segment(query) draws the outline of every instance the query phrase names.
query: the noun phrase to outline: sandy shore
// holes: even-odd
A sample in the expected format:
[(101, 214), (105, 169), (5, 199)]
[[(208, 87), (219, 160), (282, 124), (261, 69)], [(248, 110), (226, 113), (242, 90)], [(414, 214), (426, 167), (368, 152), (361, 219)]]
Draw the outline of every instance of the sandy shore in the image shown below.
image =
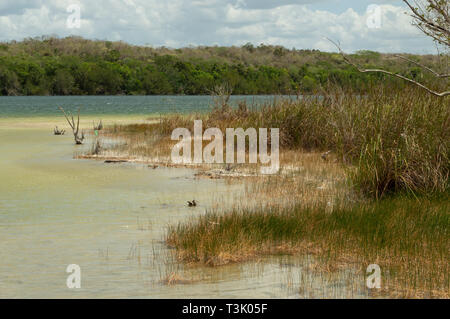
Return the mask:
[[(52, 130), (57, 125), (60, 129), (64, 129), (68, 132), (70, 132), (70, 128), (64, 116), (53, 116), (51, 117), (12, 117), (0, 118), (0, 129), (47, 129)], [(95, 116), (90, 115), (86, 116), (80, 116), (80, 125), (81, 129), (89, 130), (93, 128), (93, 123), (102, 120), (104, 125), (139, 123), (147, 123), (156, 120), (156, 117), (148, 117), (141, 115), (134, 115), (130, 116), (126, 115), (123, 116), (119, 115), (111, 115), (103, 116), (99, 115)]]

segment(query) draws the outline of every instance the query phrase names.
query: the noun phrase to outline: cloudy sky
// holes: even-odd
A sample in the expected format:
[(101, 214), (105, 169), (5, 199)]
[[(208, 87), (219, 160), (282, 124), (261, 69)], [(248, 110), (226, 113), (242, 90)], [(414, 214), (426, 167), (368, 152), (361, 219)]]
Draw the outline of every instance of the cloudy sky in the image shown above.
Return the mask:
[[(143, 45), (177, 47), (193, 45), (240, 45), (250, 42), (256, 45), (260, 43), (282, 45), (289, 48), (335, 51), (335, 47), (326, 39), (327, 37), (340, 42), (345, 51), (351, 52), (364, 49), (389, 52), (434, 53), (435, 49), (433, 42), (421, 34), (411, 23), (411, 19), (406, 13), (407, 9), (401, 0), (166, 0), (0, 0), (0, 41), (20, 40), (26, 37), (45, 35), (56, 35), (60, 36), (77, 35), (93, 39), (122, 40), (129, 43)], [(77, 22), (77, 5), (80, 10), (79, 26)]]

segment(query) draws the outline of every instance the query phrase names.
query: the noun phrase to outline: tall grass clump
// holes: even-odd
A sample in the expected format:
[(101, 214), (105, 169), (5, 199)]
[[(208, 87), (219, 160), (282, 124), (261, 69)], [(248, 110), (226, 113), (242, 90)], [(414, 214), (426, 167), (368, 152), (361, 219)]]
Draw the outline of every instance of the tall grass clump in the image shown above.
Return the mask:
[(379, 86), (373, 87), (364, 95), (359, 95), (353, 91), (343, 89), (335, 85), (331, 85), (314, 95), (291, 99), (277, 98), (271, 103), (249, 106), (243, 101), (236, 107), (232, 107), (222, 100), (207, 114), (174, 115), (164, 117), (158, 122), (147, 124), (139, 124), (116, 127), (117, 132), (127, 134), (156, 135), (169, 141), (173, 129), (177, 127), (193, 128), (193, 119), (203, 119), (203, 128), (216, 127), (225, 132), (226, 128), (280, 128), (280, 145), (282, 150), (333, 151), (349, 169), (349, 177), (355, 188), (368, 197), (379, 198), (389, 194), (404, 192), (419, 194), (430, 194), (448, 191), (449, 163), (450, 123), (449, 98), (438, 98), (412, 87), (401, 90)]
[(371, 197), (379, 198), (386, 194), (399, 192), (428, 193), (445, 192), (448, 188), (449, 167), (450, 119), (449, 98), (438, 98), (411, 87), (401, 91), (391, 89), (384, 87), (372, 87), (367, 94), (362, 96), (335, 86), (330, 86), (319, 95), (308, 96), (295, 100), (281, 100), (257, 108), (249, 109), (243, 102), (238, 108), (216, 109), (209, 115), (207, 125), (211, 127), (280, 127), (281, 146), (288, 149), (325, 150), (332, 150), (337, 153), (344, 163), (353, 165), (357, 168), (350, 170), (350, 178), (359, 191)]
[(359, 265), (363, 271), (368, 264), (377, 263), (382, 267), (384, 286), (392, 288), (391, 293), (408, 291), (427, 296), (448, 296), (450, 285), (449, 270), (450, 220), (448, 194), (444, 196), (419, 200), (409, 197), (394, 198), (350, 206), (335, 207), (331, 211), (324, 206), (306, 207), (299, 205), (293, 207), (241, 210), (233, 210), (225, 214), (211, 212), (187, 223), (169, 228), (166, 241), (176, 248), (178, 257), (185, 262), (208, 264), (213, 266), (248, 260), (258, 256), (270, 254), (312, 254), (319, 258), (330, 269), (351, 264)]
[(404, 91), (393, 93), (380, 90), (359, 98), (350, 103), (346, 101), (334, 104), (333, 119), (331, 123), (336, 127), (336, 133), (335, 148), (345, 161), (355, 165), (356, 169), (351, 171), (350, 177), (356, 187), (364, 193), (372, 197), (379, 198), (384, 195), (402, 192), (410, 192), (424, 194), (444, 192), (448, 190), (448, 182), (450, 164), (449, 159), (450, 125), (449, 118), (450, 113), (448, 99), (440, 99), (430, 95), (412, 89)]

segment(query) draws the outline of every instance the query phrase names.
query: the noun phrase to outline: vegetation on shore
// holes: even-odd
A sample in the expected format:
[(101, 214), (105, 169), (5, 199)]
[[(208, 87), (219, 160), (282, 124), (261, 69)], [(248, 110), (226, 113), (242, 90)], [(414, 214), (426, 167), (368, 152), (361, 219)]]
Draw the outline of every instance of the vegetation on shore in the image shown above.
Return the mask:
[(331, 271), (352, 265), (364, 272), (369, 264), (379, 264), (382, 270), (384, 292), (401, 297), (448, 297), (450, 285), (449, 252), (450, 208), (448, 195), (432, 199), (403, 197), (391, 198), (380, 201), (354, 205), (342, 204), (331, 209), (325, 205), (318, 205), (307, 207), (300, 202), (294, 207), (270, 207), (250, 209), (235, 209), (224, 214), (216, 213), (208, 213), (189, 222), (168, 228), (167, 242), (177, 249), (178, 257), (185, 262), (207, 264), (213, 266), (245, 261), (260, 256), (270, 254), (292, 254), (313, 255), (319, 258), (323, 269)]
[(327, 89), (328, 94), (322, 98), (311, 97), (294, 100), (282, 99), (260, 107), (249, 107), (243, 102), (236, 108), (231, 108), (227, 103), (219, 103), (210, 113), (184, 116), (177, 115), (165, 117), (153, 123), (116, 126), (109, 129), (113, 134), (131, 138), (124, 149), (130, 155), (145, 157), (165, 157), (169, 161), (171, 148), (175, 142), (170, 140), (171, 131), (178, 127), (186, 127), (192, 129), (194, 119), (202, 119), (204, 128), (217, 127), (224, 131), (227, 127), (280, 128), (280, 145), (283, 150), (312, 151), (332, 151), (342, 163), (348, 166), (348, 175), (355, 189), (366, 197), (380, 198), (386, 195), (402, 192), (420, 194), (442, 193), (448, 191), (450, 168), (450, 111), (448, 107), (448, 98), (440, 99), (411, 87), (399, 91), (380, 86), (372, 87), (364, 97), (332, 86)]
[[(240, 47), (191, 47), (178, 49), (160, 48), (130, 45), (123, 42), (93, 41), (74, 36), (61, 39), (43, 36), (44, 37), (26, 39), (20, 42), (13, 41), (0, 43), (0, 95), (52, 95), (161, 94), (209, 94), (218, 84), (227, 83), (233, 88), (233, 94), (308, 94), (318, 90), (330, 83), (362, 93), (372, 86), (382, 83), (401, 89), (406, 85), (403, 81), (380, 74), (362, 74), (352, 66), (345, 63), (339, 53), (328, 53), (315, 50), (300, 50), (262, 44), (255, 46), (249, 43)], [(382, 67), (413, 79), (428, 83), (433, 87), (439, 87), (438, 82), (432, 80), (432, 74), (412, 63), (389, 54), (385, 54), (369, 51), (361, 51), (349, 56), (356, 64), (369, 68), (374, 67)], [(410, 59), (432, 68), (439, 64), (439, 57), (432, 55), (405, 55)]]
[[(256, 183), (251, 198), (257, 198), (256, 205), (231, 208), (220, 212), (214, 210), (192, 221), (169, 227), (167, 243), (176, 248), (177, 257), (186, 262), (207, 264), (213, 266), (242, 261), (268, 254), (312, 254), (320, 260), (324, 269), (331, 270), (344, 266), (352, 265), (364, 271), (368, 264), (375, 263), (383, 268), (384, 291), (392, 296), (407, 297), (448, 297), (449, 281), (448, 273), (450, 216), (449, 211), (449, 174), (450, 112), (447, 98), (441, 99), (411, 87), (401, 91), (390, 89), (384, 86), (374, 86), (363, 96), (335, 87), (327, 87), (328, 94), (322, 98), (313, 97), (294, 100), (280, 99), (260, 107), (249, 107), (244, 102), (234, 109), (221, 99), (209, 114), (164, 117), (151, 123), (115, 126), (108, 129), (113, 135), (127, 138), (126, 152), (148, 158), (167, 157), (174, 142), (169, 140), (173, 128), (180, 127), (192, 128), (193, 120), (200, 118), (204, 121), (203, 127), (244, 127), (280, 127), (282, 166), (297, 164), (297, 169), (306, 168), (311, 175), (297, 179), (295, 169), (291, 176), (276, 176)], [(335, 155), (328, 161), (322, 161), (319, 155), (309, 160), (294, 158), (293, 154), (305, 154), (330, 150)], [(336, 165), (342, 165), (349, 182), (344, 182)], [(283, 161), (283, 154), (290, 154), (287, 161)], [(332, 175), (325, 176), (323, 172), (334, 171)]]
[[(449, 211), (450, 137), (450, 117), (448, 83), (448, 69), (440, 58), (448, 58), (448, 52), (437, 56), (390, 55), (364, 51), (347, 56), (335, 42), (340, 54), (306, 50), (289, 50), (283, 47), (247, 44), (241, 47), (206, 47), (173, 49), (130, 46), (121, 42), (92, 41), (71, 37), (66, 39), (44, 38), (1, 44), (0, 49), (0, 77), (3, 81), (0, 94), (207, 94), (216, 93), (216, 104), (210, 113), (168, 116), (145, 124), (117, 125), (108, 128), (102, 135), (122, 140), (104, 147), (96, 137), (89, 157), (123, 156), (153, 163), (170, 163), (170, 152), (174, 143), (170, 138), (173, 129), (180, 127), (192, 128), (194, 119), (203, 119), (203, 128), (280, 128), (282, 169), (279, 174), (265, 178), (257, 178), (247, 185), (238, 205), (221, 209), (214, 207), (207, 213), (189, 221), (169, 227), (166, 240), (181, 261), (216, 266), (276, 254), (299, 254), (307, 258), (311, 255), (321, 263), (321, 271), (332, 271), (350, 267), (364, 273), (368, 264), (378, 264), (382, 270), (382, 293), (399, 297), (449, 297), (450, 285), (449, 271), (450, 217)], [(414, 22), (420, 30), (448, 49), (448, 6), (446, 1), (425, 1), (426, 6), (417, 8), (404, 0), (411, 10)], [(297, 94), (297, 100), (279, 98), (264, 106), (250, 106), (243, 102), (234, 108), (227, 104), (231, 91), (235, 94)], [(244, 165), (221, 164), (226, 171), (243, 169)], [(169, 275), (167, 283), (177, 282), (178, 278)]]

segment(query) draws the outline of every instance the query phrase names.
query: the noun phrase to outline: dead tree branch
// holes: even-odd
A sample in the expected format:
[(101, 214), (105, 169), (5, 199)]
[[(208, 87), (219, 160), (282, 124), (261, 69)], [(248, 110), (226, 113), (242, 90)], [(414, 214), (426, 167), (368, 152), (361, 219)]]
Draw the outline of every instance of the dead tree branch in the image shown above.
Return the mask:
[[(78, 113), (77, 120), (76, 124), (75, 122), (73, 114), (69, 111), (69, 115), (68, 113), (67, 115), (65, 111), (60, 105), (59, 108), (63, 113), (70, 127), (72, 128), (75, 142), (75, 144), (79, 145), (82, 144), (85, 137), (83, 132), (81, 132), (81, 138), (79, 135), (79, 131), (80, 113), (80, 108), (78, 108)], [(70, 114), (70, 118), (69, 120), (69, 116)]]
[(93, 123), (93, 128), (95, 132), (95, 130), (99, 131), (103, 129), (103, 124), (101, 119), (98, 123), (99, 124), (95, 124), (94, 120)]
[(330, 39), (326, 38), (336, 46), (339, 51), (339, 52), (343, 58), (344, 62), (352, 66), (362, 73), (368, 73), (370, 72), (381, 73), (396, 77), (402, 79), (419, 87), (434, 95), (439, 97), (443, 97), (449, 95), (450, 95), (450, 91), (438, 92), (435, 91), (416, 81), (402, 75), (381, 69), (365, 69), (361, 68), (350, 60), (345, 54), (342, 50), (339, 44)]
[(54, 129), (54, 135), (63, 135), (65, 134), (65, 130), (64, 129), (60, 130), (59, 130), (57, 125)]
[(419, 3), (415, 0), (415, 6), (410, 3), (412, 1), (404, 0), (403, 1), (409, 8), (413, 12), (410, 15), (414, 20), (416, 26), (424, 33), (443, 45), (450, 47), (450, 19), (448, 9), (448, 3), (435, 0), (427, 0), (428, 6), (427, 8), (421, 7)]
[(414, 64), (430, 72), (434, 75), (439, 78), (445, 78), (450, 77), (450, 74), (441, 74), (426, 66), (418, 62), (405, 57), (400, 55), (394, 55), (394, 56), (402, 59), (409, 62)]
[(215, 107), (225, 112), (229, 109), (229, 104), (228, 104), (233, 91), (233, 87), (228, 83), (226, 82), (222, 84), (215, 86), (213, 90), (210, 90), (210, 94), (212, 95)]

